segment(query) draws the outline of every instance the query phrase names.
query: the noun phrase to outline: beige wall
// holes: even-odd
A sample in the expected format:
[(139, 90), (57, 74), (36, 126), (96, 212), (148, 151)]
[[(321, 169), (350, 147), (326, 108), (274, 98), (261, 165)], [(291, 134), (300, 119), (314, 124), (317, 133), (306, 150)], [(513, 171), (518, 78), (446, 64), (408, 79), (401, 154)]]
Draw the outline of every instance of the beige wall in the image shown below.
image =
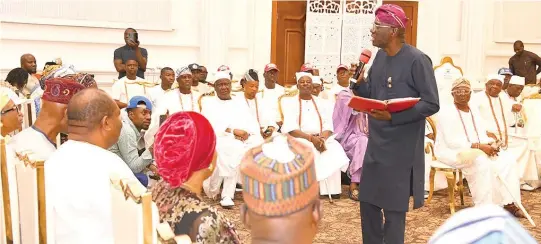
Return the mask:
[[(541, 1), (521, 0), (419, 0), (418, 47), (429, 55), (437, 64), (443, 56), (449, 56), (453, 58), (456, 64), (462, 67), (466, 75), (483, 82), (487, 74), (497, 72), (498, 67), (508, 67), (508, 60), (513, 54), (513, 42), (520, 39), (525, 43), (525, 49), (541, 55), (541, 20), (538, 15), (541, 8)], [(477, 87), (483, 86), (479, 83)]]
[[(27, 0), (19, 1), (5, 0), (0, 10), (0, 79), (4, 78), (9, 70), (19, 66), (19, 56), (24, 53), (31, 53), (36, 56), (38, 63), (38, 70), (43, 68), (44, 63), (57, 57), (61, 57), (65, 63), (74, 64), (77, 70), (96, 74), (101, 87), (108, 88), (117, 75), (113, 65), (113, 50), (124, 44), (123, 33), (125, 28), (132, 27), (138, 30), (142, 48), (147, 48), (149, 55), (148, 68), (154, 69), (169, 66), (175, 69), (184, 65), (195, 62), (206, 65), (211, 73), (223, 64), (229, 65), (237, 76), (249, 68), (255, 67), (261, 70), (270, 59), (270, 47), (272, 0), (130, 0), (81, 0), (59, 1)], [(149, 69), (146, 73), (147, 79), (158, 79), (158, 73)], [(17, 5), (12, 2), (22, 3)]]
[[(36, 2), (34, 9), (5, 4), (14, 0), (4, 0), (4, 7), (0, 9), (0, 78), (5, 77), (6, 72), (18, 65), (20, 54), (28, 52), (35, 54), (38, 60), (38, 68), (42, 68), (45, 61), (60, 57), (67, 63), (74, 64), (78, 70), (95, 73), (104, 88), (109, 86), (116, 75), (112, 62), (113, 50), (123, 44), (122, 33), (127, 26), (139, 29), (141, 45), (149, 50), (149, 68), (169, 66), (176, 68), (195, 61), (204, 64), (212, 71), (222, 64), (228, 64), (238, 77), (247, 68), (254, 67), (261, 70), (270, 59), (270, 47), (272, 0), (133, 0), (128, 8), (125, 0), (54, 1), (32, 0), (18, 1), (25, 3)], [(541, 20), (536, 16), (541, 8), (541, 1), (519, 0), (419, 0), (418, 29), (417, 46), (431, 57), (436, 64), (443, 56), (451, 56), (464, 70), (466, 75), (480, 81), (488, 74), (507, 64), (508, 59), (513, 55), (512, 44), (517, 39), (524, 40), (527, 50), (541, 54)], [(151, 79), (157, 79), (156, 72), (149, 70), (146, 75)], [(130, 10), (139, 15), (127, 15), (122, 13)], [(60, 11), (55, 4), (61, 4)]]

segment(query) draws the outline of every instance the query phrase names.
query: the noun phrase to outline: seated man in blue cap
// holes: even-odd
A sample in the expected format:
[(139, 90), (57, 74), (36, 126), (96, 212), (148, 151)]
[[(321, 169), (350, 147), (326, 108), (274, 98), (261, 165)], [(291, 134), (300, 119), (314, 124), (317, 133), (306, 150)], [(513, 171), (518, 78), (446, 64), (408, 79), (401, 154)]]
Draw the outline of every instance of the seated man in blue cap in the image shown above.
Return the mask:
[(152, 104), (150, 100), (143, 96), (133, 96), (126, 107), (127, 119), (123, 119), (121, 132), (117, 143), (108, 150), (118, 155), (129, 167), (144, 186), (148, 186), (148, 177), (144, 172), (148, 169), (154, 172), (156, 171), (156, 167), (152, 164), (154, 160), (152, 151), (148, 149), (145, 149), (144, 144), (139, 146), (142, 135), (141, 130), (148, 130), (151, 118)]
[(500, 68), (498, 71), (498, 75), (503, 75), (504, 77), (504, 82), (502, 88), (504, 91), (508, 88), (511, 78), (513, 75), (512, 71), (508, 68)]

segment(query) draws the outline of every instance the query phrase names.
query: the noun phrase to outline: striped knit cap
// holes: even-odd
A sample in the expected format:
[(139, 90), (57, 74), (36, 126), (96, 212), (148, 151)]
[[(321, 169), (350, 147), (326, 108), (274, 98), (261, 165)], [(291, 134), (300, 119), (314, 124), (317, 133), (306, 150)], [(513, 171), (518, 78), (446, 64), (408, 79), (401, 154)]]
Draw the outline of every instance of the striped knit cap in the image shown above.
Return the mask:
[(242, 174), (243, 188), (243, 197), (245, 202), (250, 210), (258, 214), (271, 217), (288, 215), (303, 209), (319, 197), (319, 185), (317, 180), (312, 149), (303, 145), (291, 137), (287, 137), (283, 135), (279, 135), (269, 139), (262, 145), (251, 149), (246, 153), (242, 161), (240, 170)]

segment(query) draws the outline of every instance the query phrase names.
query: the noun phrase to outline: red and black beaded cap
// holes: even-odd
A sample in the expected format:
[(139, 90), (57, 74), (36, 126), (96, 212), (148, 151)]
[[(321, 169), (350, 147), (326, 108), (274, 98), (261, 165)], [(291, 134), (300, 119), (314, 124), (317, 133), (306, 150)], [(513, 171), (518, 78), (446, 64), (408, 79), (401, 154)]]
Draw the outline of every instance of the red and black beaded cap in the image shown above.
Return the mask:
[(64, 104), (68, 104), (70, 100), (76, 93), (85, 88), (84, 86), (77, 82), (71, 79), (63, 78), (53, 78), (45, 81), (44, 93), (42, 99), (46, 101)]

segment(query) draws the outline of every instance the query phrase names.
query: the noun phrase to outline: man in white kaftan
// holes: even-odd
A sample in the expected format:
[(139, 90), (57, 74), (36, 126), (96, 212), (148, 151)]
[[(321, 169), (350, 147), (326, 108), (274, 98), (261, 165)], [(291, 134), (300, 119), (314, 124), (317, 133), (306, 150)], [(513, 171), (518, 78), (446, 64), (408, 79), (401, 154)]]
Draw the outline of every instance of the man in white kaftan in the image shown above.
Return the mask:
[(268, 116), (276, 122), (281, 121), (280, 115), (278, 109), (278, 101), (279, 97), (285, 94), (285, 88), (278, 84), (279, 69), (274, 63), (270, 63), (265, 66), (263, 75), (264, 79), (260, 81), (259, 88), (259, 92), (263, 102), (266, 104)]
[[(281, 104), (284, 115), (284, 120), (282, 128), (282, 133), (292, 133), (299, 131), (309, 135), (309, 138), (320, 138), (324, 134), (329, 132), (332, 134), (333, 129), (332, 112), (322, 99), (309, 95), (312, 99), (307, 100), (301, 99), (301, 94), (291, 97), (284, 97)], [(297, 140), (314, 148), (314, 158), (316, 166), (316, 173), (320, 186), (320, 194), (325, 195), (329, 194), (334, 195), (341, 193), (341, 170), (345, 172), (349, 163), (349, 159), (343, 149), (339, 142), (334, 139), (335, 135), (331, 135), (323, 141), (325, 150), (321, 151), (316, 149), (312, 142), (304, 138), (297, 137)], [(299, 93), (310, 92), (305, 90), (312, 88), (311, 74), (301, 72), (297, 74)]]
[[(136, 184), (140, 184), (128, 166), (114, 153), (107, 151), (118, 139), (122, 124), (120, 120), (120, 112), (114, 101), (104, 91), (96, 89), (86, 89), (73, 99), (68, 108), (68, 123), (70, 127), (70, 140), (61, 145), (57, 151), (45, 162), (45, 174), (47, 225), (48, 233), (54, 233), (47, 236), (48, 243), (64, 244), (83, 243), (90, 243), (111, 244), (116, 243), (113, 234), (113, 213), (111, 207), (110, 176), (114, 175)], [(101, 111), (96, 114), (92, 111)]]
[(152, 103), (152, 106), (155, 108), (159, 107), (159, 102), (167, 91), (171, 90), (176, 77), (175, 71), (171, 68), (170, 67), (166, 67), (161, 69), (160, 74), (160, 81), (161, 79), (160, 85), (157, 85), (149, 89), (148, 96)]
[(234, 206), (233, 200), (239, 172), (239, 166), (242, 158), (247, 150), (263, 142), (258, 123), (251, 115), (244, 101), (231, 98), (231, 81), (228, 72), (218, 72), (215, 76), (215, 86), (216, 96), (205, 97), (202, 106), (202, 113), (210, 122), (215, 132), (217, 139), (216, 149), (217, 155), (217, 167), (209, 179), (207, 179), (203, 184), (206, 195), (213, 199), (219, 192), (220, 187), (223, 181), (223, 188), (221, 192), (221, 206), (227, 208)]
[(175, 72), (175, 76), (177, 81), (178, 87), (174, 89), (169, 90), (159, 98), (157, 102), (158, 106), (154, 108), (151, 119), (151, 123), (148, 130), (144, 134), (145, 146), (148, 149), (153, 145), (155, 136), (160, 126), (160, 117), (166, 115), (170, 115), (177, 112), (186, 111), (192, 111), (199, 112), (198, 100), (200, 96), (200, 94), (192, 90), (191, 87), (192, 73), (188, 67), (182, 67)]
[(151, 88), (157, 86), (157, 84), (145, 80), (141, 78), (136, 76), (138, 68), (139, 67), (137, 61), (133, 60), (128, 60), (125, 62), (126, 70), (126, 75), (113, 83), (111, 95), (120, 108), (125, 108), (130, 99), (134, 96), (142, 96), (149, 97), (150, 92)]
[(485, 91), (477, 93), (472, 97), (472, 106), (476, 107), (480, 113), (480, 118), (486, 126), (487, 130), (492, 137), (503, 143), (502, 149), (511, 154), (514, 159), (518, 164), (517, 170), (520, 176), (522, 185), (521, 188), (525, 190), (533, 190), (534, 188), (524, 182), (527, 180), (538, 180), (538, 170), (526, 171), (527, 168), (536, 169), (535, 162), (528, 159), (525, 155), (527, 151), (527, 140), (524, 136), (514, 134), (515, 128), (510, 126), (516, 125), (515, 116), (519, 114), (522, 107), (520, 104), (516, 104), (508, 98), (507, 94), (501, 92), (504, 77), (499, 75), (492, 75), (487, 78)]
[(442, 108), (438, 114), (437, 125), (438, 132), (435, 149), (439, 161), (455, 168), (462, 169), (469, 184), (474, 204), (478, 205), (485, 204), (494, 204), (508, 208), (512, 208), (516, 215), (516, 208), (511, 203), (520, 202), (519, 178), (516, 170), (517, 166), (516, 161), (507, 151), (498, 151), (493, 139), (486, 135), (486, 128), (477, 107), (468, 105), (470, 99), (471, 87), (468, 80), (461, 78), (454, 82), (452, 88), (455, 104), (448, 104)]

